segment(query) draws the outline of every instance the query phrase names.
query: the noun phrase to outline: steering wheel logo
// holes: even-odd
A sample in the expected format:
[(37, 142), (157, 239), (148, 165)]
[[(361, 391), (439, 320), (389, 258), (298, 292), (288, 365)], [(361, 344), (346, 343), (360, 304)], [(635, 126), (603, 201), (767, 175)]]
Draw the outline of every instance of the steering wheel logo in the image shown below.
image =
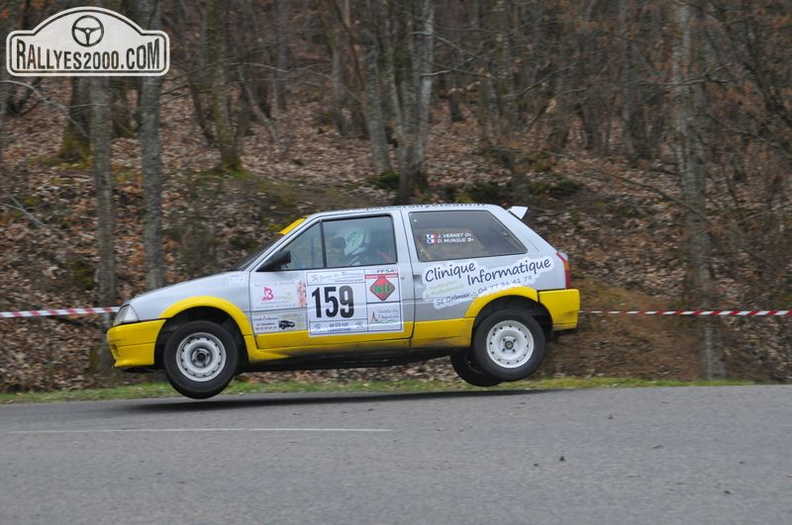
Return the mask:
[(72, 26), (72, 34), (74, 41), (84, 47), (91, 47), (101, 42), (104, 35), (104, 26), (98, 18), (90, 15), (86, 15), (76, 20)]

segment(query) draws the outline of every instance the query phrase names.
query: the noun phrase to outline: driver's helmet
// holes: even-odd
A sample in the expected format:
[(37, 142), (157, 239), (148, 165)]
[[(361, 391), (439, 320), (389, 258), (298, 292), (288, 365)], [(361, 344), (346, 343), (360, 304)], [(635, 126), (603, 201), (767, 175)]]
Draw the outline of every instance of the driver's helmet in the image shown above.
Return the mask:
[(347, 257), (352, 257), (358, 255), (364, 251), (369, 243), (369, 231), (361, 228), (345, 230), (342, 235), (346, 243), (346, 246), (344, 252)]

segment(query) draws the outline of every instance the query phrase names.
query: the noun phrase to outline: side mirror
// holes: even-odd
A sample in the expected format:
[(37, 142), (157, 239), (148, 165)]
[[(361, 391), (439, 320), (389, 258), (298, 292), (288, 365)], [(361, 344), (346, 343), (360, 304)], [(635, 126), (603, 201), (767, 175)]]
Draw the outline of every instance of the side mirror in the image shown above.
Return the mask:
[(291, 263), (291, 253), (288, 249), (283, 251), (280, 251), (275, 254), (266, 262), (260, 267), (258, 271), (268, 271), (279, 270), (284, 265)]

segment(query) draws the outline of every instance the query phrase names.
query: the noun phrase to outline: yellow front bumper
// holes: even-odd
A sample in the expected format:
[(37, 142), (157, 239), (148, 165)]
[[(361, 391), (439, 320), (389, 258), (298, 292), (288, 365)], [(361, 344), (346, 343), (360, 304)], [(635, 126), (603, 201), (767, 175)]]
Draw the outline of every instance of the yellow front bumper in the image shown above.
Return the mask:
[(155, 345), (160, 331), (166, 320), (165, 319), (113, 326), (107, 333), (107, 340), (117, 368), (152, 366), (155, 364)]

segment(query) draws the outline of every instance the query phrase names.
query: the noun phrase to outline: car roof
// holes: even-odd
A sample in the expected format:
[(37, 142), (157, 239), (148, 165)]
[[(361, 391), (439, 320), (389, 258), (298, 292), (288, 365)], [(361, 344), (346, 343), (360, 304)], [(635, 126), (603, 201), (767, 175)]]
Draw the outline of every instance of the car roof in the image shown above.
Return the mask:
[(436, 204), (417, 204), (374, 207), (350, 209), (326, 211), (315, 213), (307, 217), (309, 219), (316, 217), (325, 217), (339, 215), (346, 215), (359, 213), (363, 214), (380, 212), (385, 213), (397, 211), (448, 211), (471, 210), (493, 210), (506, 211), (500, 206), (492, 204), (468, 203), (440, 203)]

